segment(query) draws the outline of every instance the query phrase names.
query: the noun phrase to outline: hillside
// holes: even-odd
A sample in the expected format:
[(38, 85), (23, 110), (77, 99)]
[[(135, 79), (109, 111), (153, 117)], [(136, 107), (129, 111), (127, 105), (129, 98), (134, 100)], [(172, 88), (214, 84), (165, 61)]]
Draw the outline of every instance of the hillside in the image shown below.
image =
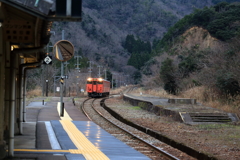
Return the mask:
[[(203, 86), (211, 90), (212, 94), (214, 94), (216, 99), (217, 96), (231, 98), (236, 96), (240, 93), (239, 78), (240, 74), (239, 73), (240, 52), (239, 48), (240, 26), (239, 24), (240, 20), (240, 15), (239, 13), (240, 7), (239, 3), (230, 4), (226, 3), (222, 3), (212, 7), (199, 10), (183, 18), (172, 27), (159, 43), (157, 50), (159, 51), (153, 62), (149, 61), (143, 70), (145, 74), (143, 82), (147, 85), (160, 85), (164, 86), (164, 89), (170, 93), (176, 94), (197, 86)], [(211, 20), (204, 13), (210, 13)], [(199, 21), (202, 15), (206, 20)]]
[(194, 1), (190, 0), (174, 0), (170, 1), (166, 0), (131, 0), (133, 1), (124, 0), (118, 1), (114, 0), (90, 0), (88, 1), (83, 1), (83, 21), (79, 23), (71, 22), (54, 23), (52, 29), (56, 34), (50, 38), (52, 43), (53, 44), (61, 38), (61, 30), (65, 30), (65, 39), (70, 40), (75, 47), (77, 53), (87, 57), (96, 63), (109, 68), (118, 72), (123, 72), (130, 75), (136, 70), (132, 67), (126, 66), (131, 54), (126, 51), (122, 46), (126, 38), (126, 36), (131, 34), (144, 41), (148, 41), (152, 44), (154, 40), (160, 40), (170, 27), (186, 15), (191, 13), (194, 9), (212, 5), (217, 2), (209, 0), (198, 0)]
[[(103, 74), (103, 69), (108, 69), (108, 76), (110, 81), (114, 72), (114, 80), (128, 81), (128, 83), (140, 82), (142, 75), (147, 74), (148, 78), (154, 72), (159, 73), (159, 63), (155, 71), (147, 70), (139, 72), (139, 70), (146, 62), (151, 57), (159, 53), (154, 50), (158, 43), (168, 31), (168, 29), (185, 16), (193, 13), (195, 9), (213, 5), (222, 0), (170, 0), (131, 0), (133, 1), (123, 0), (119, 1), (115, 0), (90, 0), (86, 1), (83, 1), (83, 22), (54, 22), (52, 28), (55, 34), (51, 36), (50, 46), (62, 39), (62, 30), (65, 30), (65, 34), (64, 39), (71, 41), (75, 47), (75, 55), (80, 55), (84, 58), (80, 60), (81, 73), (86, 75), (78, 78), (69, 76), (72, 82), (83, 80), (88, 74), (88, 69), (89, 63), (86, 63), (90, 60), (94, 62), (92, 72), (93, 76), (98, 76), (98, 65), (104, 66), (101, 69), (101, 74)], [(151, 52), (149, 55), (146, 53), (130, 53), (124, 44), (126, 43), (126, 37), (133, 35), (134, 39), (133, 42), (136, 42), (137, 52), (141, 48), (141, 44), (151, 44)], [(45, 75), (51, 79), (60, 74), (59, 68), (60, 66), (59, 62), (54, 61), (52, 66), (48, 66), (48, 75)], [(42, 84), (40, 76), (36, 77), (35, 75), (41, 75), (44, 71), (44, 67), (43, 70), (37, 71), (40, 73), (31, 73), (30, 77), (35, 77), (29, 81), (33, 88), (39, 84)], [(80, 72), (75, 73), (76, 63), (76, 59), (72, 58), (69, 62), (67, 73), (70, 75), (75, 75)], [(155, 63), (156, 59), (154, 59), (146, 63), (149, 65)], [(51, 89), (53, 86), (52, 81), (50, 80)], [(227, 0), (230, 2), (233, 0)]]

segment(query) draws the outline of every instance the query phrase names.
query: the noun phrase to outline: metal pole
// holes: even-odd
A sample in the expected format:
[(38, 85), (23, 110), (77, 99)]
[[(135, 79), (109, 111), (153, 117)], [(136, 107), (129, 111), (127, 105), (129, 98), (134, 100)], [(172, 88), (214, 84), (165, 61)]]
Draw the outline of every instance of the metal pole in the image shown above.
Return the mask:
[(80, 73), (80, 69), (79, 64), (80, 66), (79, 58), (83, 58), (81, 56), (77, 55), (78, 56), (74, 56), (74, 58), (77, 58), (77, 64), (75, 64), (77, 67), (75, 69), (79, 70)]
[(66, 90), (67, 86), (67, 77), (66, 79), (68, 69), (67, 68), (68, 63), (69, 64), (66, 60), (65, 65), (65, 73), (64, 86), (64, 94), (65, 98), (67, 94), (67, 88)]
[(46, 97), (48, 97), (48, 65), (46, 65), (46, 83), (47, 81), (46, 86)]
[(119, 87), (121, 87), (121, 74), (119, 77)]
[[(63, 102), (63, 83), (61, 83), (60, 86), (60, 116), (63, 116), (64, 115)], [(63, 63), (62, 61), (61, 64), (61, 77), (63, 77), (64, 70), (63, 72), (64, 69), (63, 64)], [(62, 40), (64, 40), (64, 30), (62, 30)]]
[(44, 83), (45, 78), (45, 74), (43, 74), (44, 70), (45, 70), (45, 66), (43, 64), (42, 69), (42, 96), (44, 96), (44, 87), (45, 81)]
[(55, 96), (56, 89), (55, 80), (55, 75), (54, 77), (54, 98)]
[(118, 86), (118, 74), (116, 74), (116, 89)]
[(107, 80), (107, 72), (106, 71), (108, 70), (104, 69), (105, 75), (105, 80)]
[(98, 66), (99, 70), (98, 76), (100, 79), (101, 75), (100, 70), (101, 66), (100, 65)]
[(76, 91), (78, 97), (78, 95), (79, 87), (77, 82), (76, 88)]
[(94, 61), (88, 61), (89, 63), (89, 77), (92, 77), (91, 73), (92, 71), (92, 62)]
[(48, 80), (46, 80), (46, 97), (48, 97)]
[(113, 73), (112, 75), (112, 90), (113, 88)]
[[(64, 110), (63, 112), (63, 83), (61, 83), (60, 86), (60, 103), (61, 101), (60, 108), (60, 116), (63, 116), (64, 112), (63, 114)], [(61, 77), (63, 77), (63, 62), (61, 62)]]

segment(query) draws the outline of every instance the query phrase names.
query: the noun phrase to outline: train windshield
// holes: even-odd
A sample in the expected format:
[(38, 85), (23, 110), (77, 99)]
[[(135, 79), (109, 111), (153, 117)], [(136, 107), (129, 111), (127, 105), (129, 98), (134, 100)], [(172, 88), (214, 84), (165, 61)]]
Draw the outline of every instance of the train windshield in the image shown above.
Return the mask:
[(99, 84), (103, 84), (103, 81), (97, 81), (93, 80), (95, 81), (87, 81), (87, 84), (93, 84), (94, 85)]
[(103, 81), (98, 81), (97, 84), (103, 84)]
[(92, 84), (92, 81), (87, 81), (87, 84)]

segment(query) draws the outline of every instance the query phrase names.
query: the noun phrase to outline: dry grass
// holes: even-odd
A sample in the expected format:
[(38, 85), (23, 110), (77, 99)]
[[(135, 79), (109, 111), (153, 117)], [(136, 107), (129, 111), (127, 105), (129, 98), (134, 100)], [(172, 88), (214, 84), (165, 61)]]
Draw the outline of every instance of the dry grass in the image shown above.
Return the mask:
[(205, 105), (210, 107), (215, 108), (231, 113), (235, 113), (239, 115), (240, 115), (240, 101), (239, 97), (235, 97), (235, 98), (231, 100), (227, 100), (219, 96), (218, 93), (215, 93), (214, 90), (209, 89), (204, 87), (194, 87), (180, 94), (179, 96), (185, 98), (194, 98), (201, 103)]
[(197, 101), (203, 104), (203, 105), (222, 110), (226, 112), (232, 113), (236, 113), (240, 118), (240, 96), (235, 98), (230, 101), (224, 100), (223, 98), (219, 97), (217, 93), (215, 93), (215, 91), (205, 87), (195, 87), (181, 93), (177, 96), (172, 95), (167, 93), (165, 90), (161, 89), (149, 89), (139, 88), (132, 91), (134, 93), (138, 94), (142, 93), (144, 95), (150, 95), (159, 97), (164, 98), (190, 98), (197, 99)]
[(32, 98), (40, 96), (42, 96), (42, 90), (39, 85), (38, 87), (37, 85), (36, 89), (28, 91), (26, 94), (27, 99), (28, 98)]
[[(38, 86), (33, 90), (28, 91), (26, 95), (28, 99), (29, 98), (32, 98), (42, 96), (42, 88), (39, 86)], [(69, 96), (70, 95), (72, 97), (80, 97), (87, 96), (87, 93), (78, 92), (78, 93), (75, 91), (71, 91), (69, 95), (69, 92), (67, 90), (66, 96)], [(57, 92), (56, 90), (55, 95), (56, 97), (60, 97), (60, 92)], [(48, 96), (54, 96), (54, 93), (52, 92), (48, 92)], [(47, 93), (44, 93), (44, 97), (46, 94)]]
[(121, 86), (121, 87), (113, 89), (110, 90), (110, 94), (119, 94), (124, 92), (122, 91), (124, 91), (128, 88), (133, 87), (131, 86)]
[[(206, 106), (219, 109), (230, 113), (236, 113), (240, 118), (240, 96), (237, 97), (230, 101), (223, 100), (222, 98), (218, 96), (218, 94), (214, 92), (214, 90), (209, 89), (205, 87), (201, 86), (202, 87), (195, 87), (185, 91), (181, 93), (177, 96), (172, 95), (167, 93), (164, 89), (160, 88), (151, 89), (137, 88), (132, 91), (132, 93), (140, 94), (141, 93), (144, 95), (150, 95), (159, 97), (164, 98), (189, 98), (198, 99), (196, 100)], [(42, 94), (42, 90), (39, 86), (34, 90), (30, 91), (26, 93), (27, 98), (32, 98), (43, 95)], [(111, 94), (117, 94), (122, 93), (128, 88), (132, 87), (134, 86), (122, 86), (122, 87), (111, 90)], [(53, 96), (53, 94), (49, 93), (49, 96)]]
[(142, 93), (144, 95), (150, 95), (159, 97), (164, 98), (171, 98), (178, 97), (167, 93), (164, 89), (153, 89), (155, 90), (151, 89), (137, 88), (133, 90), (132, 93), (136, 93), (140, 95)]

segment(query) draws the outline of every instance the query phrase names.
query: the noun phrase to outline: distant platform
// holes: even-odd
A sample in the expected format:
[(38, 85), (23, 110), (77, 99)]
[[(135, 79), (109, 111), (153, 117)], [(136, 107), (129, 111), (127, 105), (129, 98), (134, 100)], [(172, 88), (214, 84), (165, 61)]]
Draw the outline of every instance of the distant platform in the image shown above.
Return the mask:
[(196, 99), (182, 98), (170, 99), (157, 97), (155, 96), (144, 95), (128, 94), (124, 94), (124, 100), (128, 100), (131, 104), (135, 105), (141, 102), (145, 102), (146, 103), (143, 107), (147, 110), (151, 110), (153, 112), (158, 115), (162, 115), (170, 116), (175, 120), (188, 124), (192, 124), (192, 125), (196, 124), (205, 123), (218, 123), (235, 122), (239, 121), (239, 117), (237, 117), (237, 115), (233, 113), (227, 113), (218, 109), (205, 106), (199, 103), (198, 103)]
[(46, 104), (46, 102), (31, 102), (27, 107), (26, 105), (27, 108), (34, 107), (44, 107)]

